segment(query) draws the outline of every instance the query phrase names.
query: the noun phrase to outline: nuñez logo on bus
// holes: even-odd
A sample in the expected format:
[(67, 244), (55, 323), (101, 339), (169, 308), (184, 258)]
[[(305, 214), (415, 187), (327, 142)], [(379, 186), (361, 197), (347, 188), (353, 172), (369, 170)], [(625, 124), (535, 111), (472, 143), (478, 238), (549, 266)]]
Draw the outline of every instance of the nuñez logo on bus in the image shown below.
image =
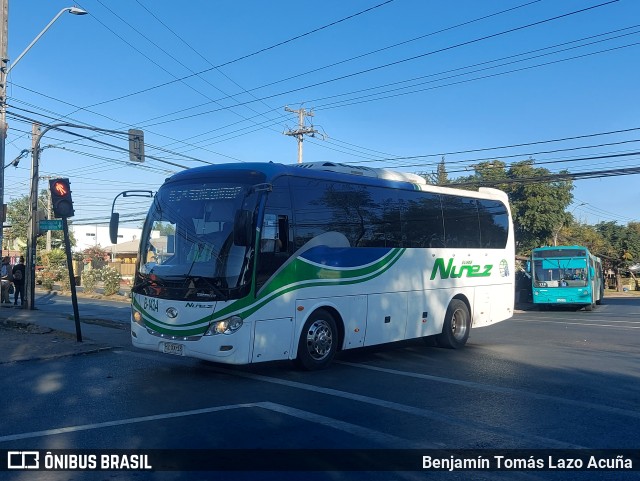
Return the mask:
[(430, 279), (434, 280), (439, 270), (441, 279), (456, 278), (460, 278), (466, 274), (466, 277), (490, 277), (493, 265), (489, 264), (483, 266), (470, 263), (473, 261), (463, 261), (462, 264), (457, 271), (455, 266), (453, 264), (453, 258), (449, 259), (446, 268), (445, 265), (445, 261), (442, 257), (435, 260)]

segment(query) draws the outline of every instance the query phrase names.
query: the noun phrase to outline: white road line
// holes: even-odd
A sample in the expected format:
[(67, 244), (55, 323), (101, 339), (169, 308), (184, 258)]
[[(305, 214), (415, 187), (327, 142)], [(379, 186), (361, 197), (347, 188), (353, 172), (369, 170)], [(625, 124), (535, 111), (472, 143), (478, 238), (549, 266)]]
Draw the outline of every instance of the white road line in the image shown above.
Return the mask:
[[(568, 322), (568, 320), (564, 320), (560, 319), (554, 320), (529, 319), (525, 320), (513, 320), (509, 322), (522, 323), (530, 323), (534, 322), (543, 323), (551, 323), (562, 324), (577, 325), (593, 327), (602, 328), (607, 327), (611, 328), (624, 329), (640, 329), (640, 325), (636, 326), (625, 326), (610, 324), (597, 324), (592, 321), (572, 322)], [(631, 321), (619, 321), (617, 322), (634, 323)]]
[(131, 424), (148, 422), (167, 419), (218, 412), (228, 410), (248, 407), (252, 407), (252, 404), (235, 404), (237, 405), (220, 406), (195, 410), (139, 417), (96, 423), (59, 428), (4, 436), (0, 436), (0, 442), (3, 442), (57, 435), (61, 434), (84, 431), (119, 426)]
[(342, 431), (365, 439), (372, 440), (385, 447), (392, 446), (395, 448), (401, 447), (405, 449), (441, 449), (443, 445), (437, 445), (433, 443), (415, 442), (360, 426), (295, 408), (274, 403), (268, 402), (261, 402), (256, 404), (266, 409), (284, 414), (317, 424), (320, 424), (330, 428)]
[(417, 444), (402, 438), (324, 416), (271, 402), (257, 402), (222, 406), (179, 412), (168, 413), (96, 423), (45, 430), (4, 436), (0, 436), (0, 443), (35, 438), (127, 425), (132, 424), (165, 420), (197, 415), (207, 414), (237, 409), (260, 408), (300, 419), (311, 423), (318, 424), (375, 442), (383, 446), (401, 446), (406, 449), (416, 449), (441, 448), (441, 446), (427, 444), (423, 443)]
[(596, 410), (612, 414), (638, 419), (640, 419), (640, 412), (634, 410), (630, 410), (582, 401), (574, 400), (517, 389), (501, 387), (493, 385), (429, 375), (390, 369), (367, 365), (341, 361), (337, 361), (338, 363), (352, 367), (380, 372), (398, 376), (402, 376), (431, 381), (461, 386), (473, 389), (496, 393), (529, 397), (527, 398), (543, 401), (549, 401), (574, 407), (578, 407)]
[[(476, 429), (500, 434), (528, 441), (532, 443), (541, 443), (541, 447), (564, 449), (586, 449), (582, 446), (535, 435), (531, 435), (494, 426), (469, 419), (459, 418), (434, 411), (423, 409), (370, 397), (327, 388), (320, 387), (276, 378), (218, 367), (210, 365), (203, 368), (236, 377), (241, 377), (276, 384), (284, 385), (291, 388), (305, 390), (365, 403), (409, 414), (439, 422), (456, 426), (465, 429)], [(174, 363), (182, 359), (144, 352), (132, 351), (111, 351), (115, 353), (144, 358), (156, 362)], [(437, 448), (444, 448), (447, 444), (440, 442), (436, 442)]]
[[(335, 397), (368, 404), (450, 425), (465, 429), (475, 429), (511, 437), (547, 448), (576, 449), (586, 449), (586, 447), (545, 437), (525, 433), (487, 424), (479, 421), (451, 416), (443, 413), (362, 395), (351, 393), (330, 388), (326, 388), (272, 377), (211, 366), (207, 368), (225, 374), (288, 387), (322, 394)], [(441, 449), (446, 444), (440, 444)]]

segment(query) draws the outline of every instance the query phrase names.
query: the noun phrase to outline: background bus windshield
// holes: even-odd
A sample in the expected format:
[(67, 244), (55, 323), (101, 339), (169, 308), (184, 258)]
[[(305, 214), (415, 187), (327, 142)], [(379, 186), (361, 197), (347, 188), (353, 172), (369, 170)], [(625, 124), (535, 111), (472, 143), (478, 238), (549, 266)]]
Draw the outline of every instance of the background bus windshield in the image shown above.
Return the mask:
[(557, 259), (534, 259), (534, 279), (536, 287), (582, 287), (587, 285), (587, 268), (586, 259), (582, 258), (578, 259)]

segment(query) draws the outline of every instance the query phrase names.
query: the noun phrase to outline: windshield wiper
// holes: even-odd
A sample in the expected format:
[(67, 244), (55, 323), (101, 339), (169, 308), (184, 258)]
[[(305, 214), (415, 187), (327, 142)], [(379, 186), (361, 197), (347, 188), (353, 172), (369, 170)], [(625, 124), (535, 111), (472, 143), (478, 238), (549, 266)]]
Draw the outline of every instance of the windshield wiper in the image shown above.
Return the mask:
[(224, 293), (222, 289), (214, 284), (209, 278), (193, 276), (186, 279), (193, 279), (195, 283), (199, 279), (203, 280), (211, 289), (216, 295), (216, 296), (221, 298), (225, 301), (229, 299), (228, 293)]
[(168, 280), (183, 280), (186, 282), (193, 283), (193, 287), (189, 286), (187, 288), (188, 292), (192, 290), (196, 291), (199, 289), (196, 285), (197, 281), (201, 280), (205, 283), (207, 287), (211, 289), (216, 296), (224, 300), (228, 300), (229, 296), (219, 287), (215, 285), (215, 283), (210, 280), (210, 278), (200, 276), (180, 275), (175, 275), (173, 276), (163, 276), (163, 279)]

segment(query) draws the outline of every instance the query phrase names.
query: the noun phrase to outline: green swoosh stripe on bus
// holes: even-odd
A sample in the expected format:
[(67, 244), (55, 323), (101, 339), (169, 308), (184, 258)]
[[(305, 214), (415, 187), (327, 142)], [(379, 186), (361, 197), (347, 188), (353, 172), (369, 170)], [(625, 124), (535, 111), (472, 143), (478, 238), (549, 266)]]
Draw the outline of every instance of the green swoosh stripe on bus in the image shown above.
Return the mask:
[[(344, 269), (329, 267), (318, 267), (297, 258), (285, 268), (262, 289), (257, 299), (246, 298), (237, 301), (218, 312), (181, 326), (166, 323), (150, 315), (134, 300), (134, 305), (143, 314), (146, 325), (155, 331), (166, 334), (177, 334), (181, 336), (187, 336), (203, 334), (212, 321), (233, 315), (249, 316), (276, 297), (302, 288), (313, 287), (321, 285), (350, 285), (368, 281), (386, 272), (402, 255), (406, 249), (392, 249), (389, 254), (384, 257), (378, 262), (360, 269)], [(183, 329), (190, 326), (194, 327), (187, 330)]]

